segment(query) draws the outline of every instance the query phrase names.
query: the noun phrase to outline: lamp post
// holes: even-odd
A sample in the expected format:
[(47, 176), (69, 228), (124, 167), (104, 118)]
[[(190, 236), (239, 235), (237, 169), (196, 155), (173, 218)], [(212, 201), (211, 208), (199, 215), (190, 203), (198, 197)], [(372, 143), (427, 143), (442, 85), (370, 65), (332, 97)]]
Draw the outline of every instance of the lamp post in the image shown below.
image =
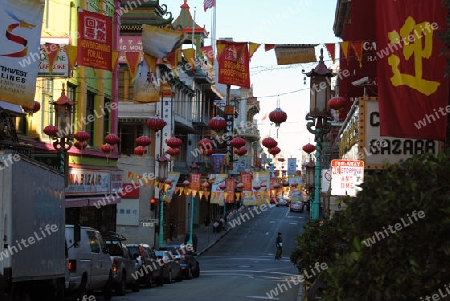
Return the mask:
[(51, 103), (55, 108), (55, 118), (56, 126), (50, 125), (45, 127), (43, 131), (53, 139), (53, 147), (59, 153), (64, 174), (65, 182), (65, 187), (67, 187), (69, 178), (68, 173), (69, 166), (68, 153), (73, 144), (73, 130), (72, 123), (73, 113), (72, 108), (74, 104), (65, 94), (65, 86), (63, 82), (61, 96), (56, 100)]
[(189, 166), (190, 172), (190, 183), (188, 180), (187, 182), (191, 189), (191, 203), (190, 222), (189, 239), (188, 244), (193, 245), (193, 231), (194, 217), (195, 209), (194, 211), (195, 200), (195, 196), (194, 191), (199, 191), (200, 189), (200, 176), (199, 171), (200, 169), (198, 165), (194, 162)]
[(327, 101), (331, 98), (331, 82), (330, 78), (334, 76), (331, 70), (327, 68), (323, 61), (323, 49), (320, 49), (320, 59), (317, 66), (305, 75), (310, 78), (310, 111), (305, 118), (307, 121), (307, 128), (309, 132), (315, 135), (316, 149), (315, 182), (315, 187), (314, 200), (311, 209), (311, 219), (315, 220), (319, 219), (320, 213), (320, 202), (321, 180), (321, 162), (322, 144), (324, 136), (331, 131), (331, 116)]
[(164, 205), (165, 191), (165, 186), (171, 184), (171, 180), (167, 179), (168, 173), (168, 160), (166, 156), (165, 155), (161, 155), (158, 159), (159, 165), (158, 176), (159, 174), (159, 181), (164, 183), (159, 192), (160, 206), (160, 216), (159, 239), (159, 246), (163, 246), (164, 236)]

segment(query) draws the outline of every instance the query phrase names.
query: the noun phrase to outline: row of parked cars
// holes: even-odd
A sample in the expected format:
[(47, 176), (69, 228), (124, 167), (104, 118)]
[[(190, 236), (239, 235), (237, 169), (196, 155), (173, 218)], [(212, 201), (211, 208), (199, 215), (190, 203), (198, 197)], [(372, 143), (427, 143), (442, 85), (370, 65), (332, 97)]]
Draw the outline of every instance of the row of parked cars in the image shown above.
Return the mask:
[(271, 203), (275, 203), (277, 208), (278, 207), (289, 207), (290, 212), (303, 212), (305, 208), (307, 208), (308, 203), (302, 200), (298, 200), (292, 201), (284, 197), (276, 197), (278, 198), (273, 197), (271, 200)]
[(74, 300), (83, 300), (83, 297), (97, 291), (102, 291), (104, 299), (109, 300), (113, 294), (120, 295), (125, 295), (128, 288), (135, 292), (139, 291), (142, 285), (149, 288), (155, 285), (160, 286), (164, 284), (200, 276), (200, 264), (196, 257), (195, 252), (183, 245), (171, 245), (155, 250), (146, 244), (125, 244), (126, 237), (113, 232), (101, 233), (94, 228), (75, 225), (66, 225), (65, 229), (66, 239), (66, 259), (67, 263), (66, 280), (66, 295), (72, 296)]

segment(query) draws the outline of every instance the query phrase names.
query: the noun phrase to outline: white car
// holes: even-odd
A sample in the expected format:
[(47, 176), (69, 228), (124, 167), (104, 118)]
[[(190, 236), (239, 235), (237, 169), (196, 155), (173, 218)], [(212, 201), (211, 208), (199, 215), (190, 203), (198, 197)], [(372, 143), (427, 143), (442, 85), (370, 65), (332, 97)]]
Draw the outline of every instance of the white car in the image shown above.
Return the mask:
[(285, 198), (279, 198), (278, 200), (278, 204), (277, 202), (276, 207), (282, 206), (289, 207), (289, 200)]
[(68, 274), (68, 281), (66, 281), (66, 295), (72, 295), (75, 300), (83, 300), (88, 293), (96, 291), (102, 291), (104, 300), (110, 300), (112, 296), (112, 267), (110, 255), (108, 254), (106, 246), (99, 231), (93, 228), (81, 226), (66, 225), (65, 228), (67, 264)]

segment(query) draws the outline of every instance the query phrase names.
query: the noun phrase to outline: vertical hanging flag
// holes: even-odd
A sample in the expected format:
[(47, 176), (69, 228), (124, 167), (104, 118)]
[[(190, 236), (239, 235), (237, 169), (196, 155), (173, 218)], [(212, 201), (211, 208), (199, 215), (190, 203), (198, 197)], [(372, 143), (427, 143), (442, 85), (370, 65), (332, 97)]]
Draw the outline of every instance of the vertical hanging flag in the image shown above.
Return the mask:
[(187, 49), (183, 49), (182, 52), (185, 58), (188, 63), (191, 70), (195, 73), (195, 49), (193, 48), (189, 48)]
[(235, 42), (224, 40), (217, 40), (217, 49), (218, 53), (217, 58), (219, 66), (219, 71), (218, 82), (227, 85), (235, 85), (244, 88), (250, 88), (249, 54), (248, 43), (244, 42)]
[(326, 43), (325, 46), (334, 64), (335, 58), (335, 43)]
[(351, 42), (351, 45), (355, 53), (356, 57), (356, 58), (359, 63), (360, 68), (362, 68), (362, 58), (363, 46), (363, 42)]
[(136, 75), (137, 69), (138, 71), (138, 66), (141, 60), (141, 53), (139, 52), (125, 52), (126, 60), (129, 70), (132, 80), (132, 82), (134, 82)]
[(77, 45), (78, 49), (78, 55), (77, 59), (78, 65), (88, 67), (110, 71), (112, 64), (112, 22), (109, 16), (87, 11), (80, 11), (78, 14), (78, 29), (79, 33)]
[(340, 43), (340, 44), (342, 52), (343, 55), (346, 60), (348, 59), (349, 42), (347, 41), (343, 41), (341, 42)]
[(74, 68), (76, 66), (77, 58), (77, 46), (71, 45), (66, 45), (65, 48), (68, 56), (69, 66), (70, 69)]
[(253, 55), (257, 50), (260, 46), (261, 44), (250, 42), (249, 45), (249, 57), (250, 61)]
[(59, 44), (49, 43), (45, 43), (44, 48), (45, 53), (49, 64), (49, 74), (52, 75), (53, 73), (53, 66), (58, 55), (60, 50), (60, 46)]
[(207, 9), (211, 8), (215, 6), (215, 0), (204, 0), (204, 10), (206, 13)]
[(36, 85), (36, 80), (39, 68), (40, 40), (44, 6), (44, 2), (33, 0), (25, 0), (21, 1), (11, 0), (2, 0), (0, 6), (0, 74), (2, 79), (0, 82), (0, 90), (1, 100), (10, 103), (32, 108), (35, 95)]
[(446, 48), (439, 36), (441, 30), (445, 32), (447, 27), (446, 22), (447, 10), (440, 1), (410, 0), (400, 1), (376, 1), (376, 30), (378, 89), (380, 135), (407, 138), (444, 140), (446, 136), (448, 99), (448, 77), (445, 77), (446, 57), (440, 53)]
[(200, 47), (200, 49), (204, 55), (207, 59), (210, 64), (213, 65), (214, 61), (214, 54), (213, 47), (211, 46), (203, 46), (205, 47)]

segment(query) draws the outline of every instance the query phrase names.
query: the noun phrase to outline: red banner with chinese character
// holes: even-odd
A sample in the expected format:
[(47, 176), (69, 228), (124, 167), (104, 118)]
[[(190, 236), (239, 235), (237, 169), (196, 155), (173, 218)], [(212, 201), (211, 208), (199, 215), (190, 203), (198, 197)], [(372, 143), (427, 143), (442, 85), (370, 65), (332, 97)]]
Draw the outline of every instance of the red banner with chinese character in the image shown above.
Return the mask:
[(219, 66), (219, 71), (218, 82), (227, 85), (235, 85), (244, 88), (250, 88), (249, 54), (248, 43), (246, 42), (235, 42), (223, 40), (217, 40), (217, 52), (218, 50), (217, 58)]
[(85, 11), (78, 12), (78, 28), (79, 32), (78, 41), (78, 49), (77, 62), (79, 66), (91, 67), (96, 69), (111, 70), (112, 64), (112, 24), (111, 19), (107, 16), (97, 13)]
[(227, 202), (225, 203), (234, 203), (234, 196), (236, 183), (235, 179), (231, 178), (227, 178), (226, 181), (226, 192), (228, 193), (225, 201)]
[(244, 191), (252, 191), (252, 174), (250, 173), (241, 173), (241, 182), (244, 185), (242, 189)]
[(445, 47), (439, 37), (440, 31), (446, 28), (447, 9), (439, 1), (419, 0), (405, 0), (399, 1), (385, 0), (376, 2), (376, 26), (378, 93), (381, 136), (389, 136), (405, 138), (444, 140), (446, 134), (448, 95), (448, 78), (445, 77), (446, 57), (440, 54)]
[(200, 191), (200, 174), (190, 174), (190, 188), (192, 191), (196, 191), (196, 192)]

